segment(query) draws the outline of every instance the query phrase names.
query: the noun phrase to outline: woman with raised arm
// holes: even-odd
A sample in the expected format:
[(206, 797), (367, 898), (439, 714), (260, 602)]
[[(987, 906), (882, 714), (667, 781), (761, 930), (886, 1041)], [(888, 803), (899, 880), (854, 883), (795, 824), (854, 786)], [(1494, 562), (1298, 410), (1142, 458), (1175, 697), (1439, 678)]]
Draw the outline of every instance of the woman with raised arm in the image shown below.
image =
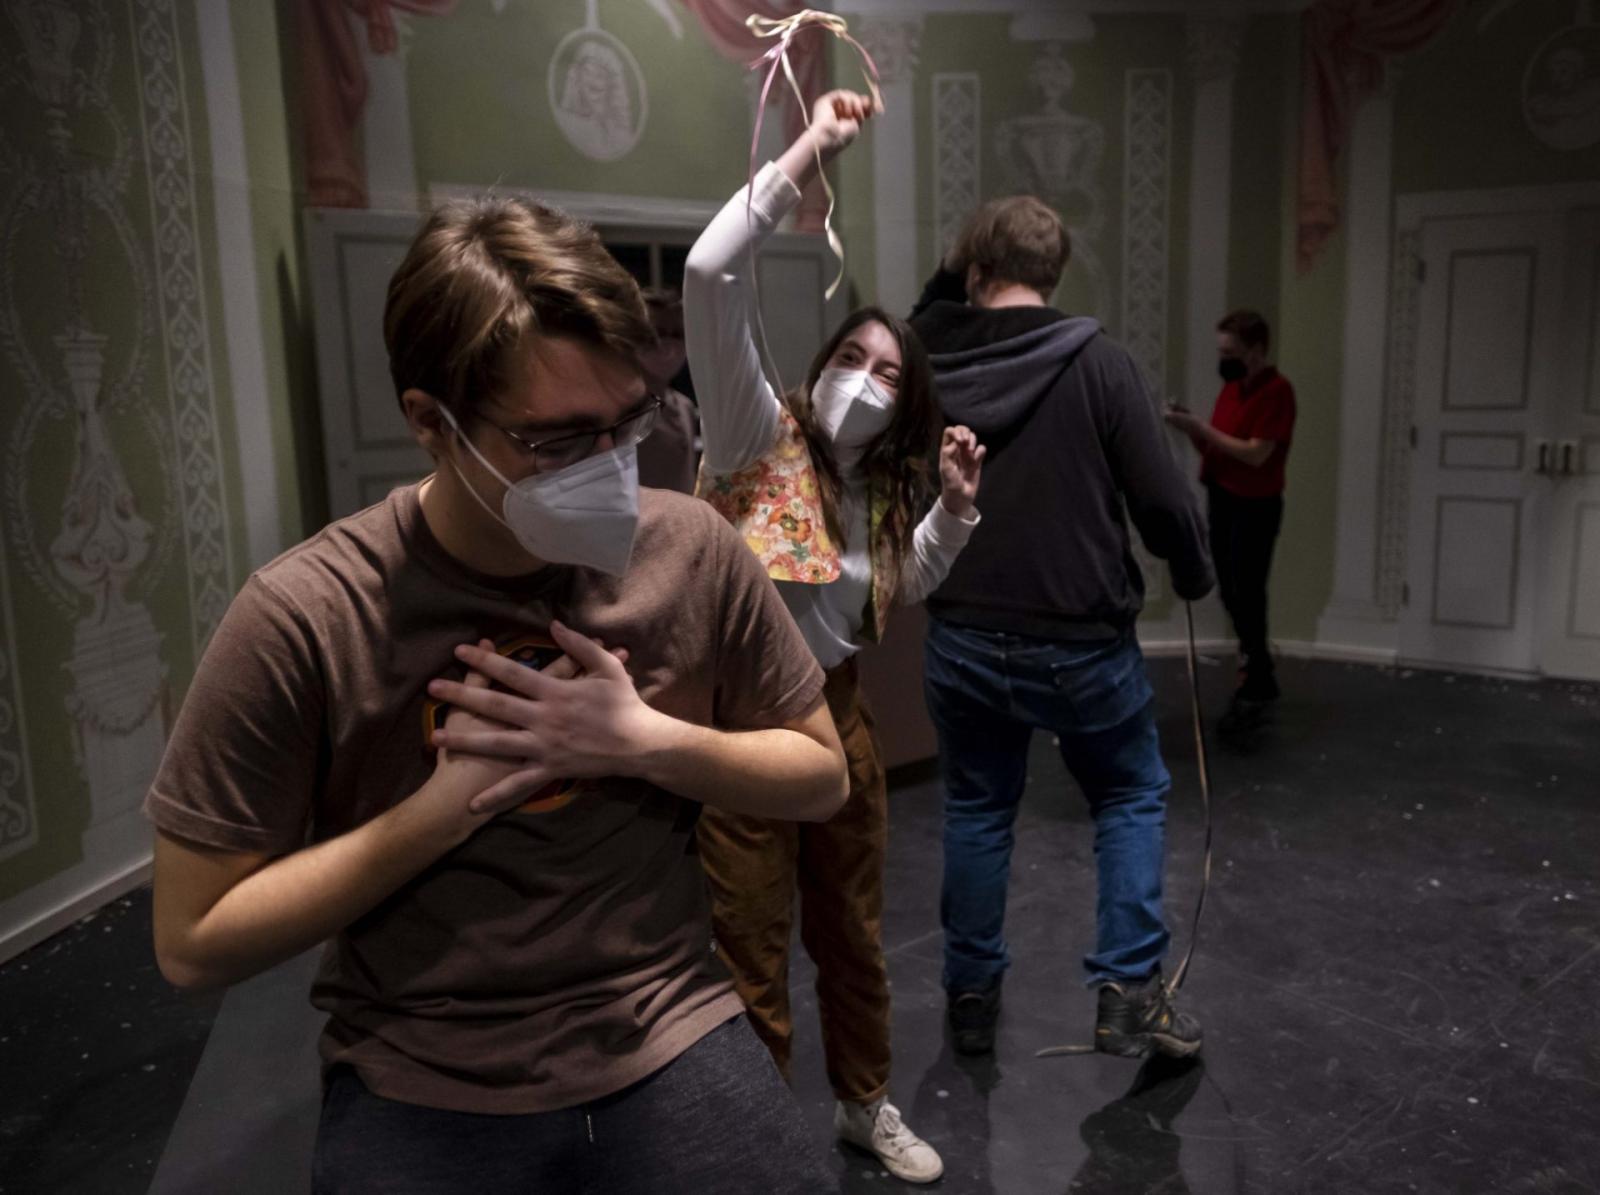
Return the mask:
[(703, 810), (699, 825), (699, 846), (711, 887), (716, 938), (758, 1032), (787, 1077), (793, 1032), (788, 999), (788, 953), (798, 887), (802, 940), (817, 969), (817, 993), (828, 1075), (838, 1102), (834, 1123), (840, 1138), (876, 1155), (890, 1172), (909, 1182), (933, 1182), (944, 1172), (938, 1153), (908, 1129), (887, 1097), (890, 1077), (890, 994), (880, 932), (888, 811), (885, 772), (859, 681), (857, 651), (880, 637), (893, 606), (919, 602), (942, 581), (979, 519), (974, 504), (984, 452), (968, 428), (941, 429), (930, 366), (915, 333), (900, 319), (874, 306), (854, 311), (819, 350), (801, 387), (780, 396), (766, 378), (752, 320), (758, 310), (752, 269), (756, 251), (826, 161), (852, 142), (875, 109), (867, 96), (837, 90), (817, 100), (809, 130), (735, 195), (706, 228), (689, 256), (684, 292), (687, 351), (700, 403), (704, 448), (700, 493), (734, 524), (762, 561), (827, 676), (825, 695), (849, 759), (851, 792), (843, 810), (826, 823), (807, 825)]

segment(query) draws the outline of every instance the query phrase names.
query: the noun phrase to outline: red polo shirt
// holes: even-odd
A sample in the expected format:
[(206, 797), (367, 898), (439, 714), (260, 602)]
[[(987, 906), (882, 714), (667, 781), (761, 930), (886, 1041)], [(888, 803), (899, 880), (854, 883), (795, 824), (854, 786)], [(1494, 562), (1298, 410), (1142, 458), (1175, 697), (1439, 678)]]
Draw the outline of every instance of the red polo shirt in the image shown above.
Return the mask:
[(1285, 464), (1290, 446), (1296, 410), (1293, 386), (1271, 365), (1253, 378), (1225, 384), (1216, 401), (1210, 424), (1219, 431), (1242, 440), (1258, 439), (1274, 441), (1274, 450), (1261, 466), (1249, 466), (1212, 447), (1203, 454), (1201, 480), (1213, 483), (1239, 497), (1258, 498), (1280, 495), (1285, 487)]

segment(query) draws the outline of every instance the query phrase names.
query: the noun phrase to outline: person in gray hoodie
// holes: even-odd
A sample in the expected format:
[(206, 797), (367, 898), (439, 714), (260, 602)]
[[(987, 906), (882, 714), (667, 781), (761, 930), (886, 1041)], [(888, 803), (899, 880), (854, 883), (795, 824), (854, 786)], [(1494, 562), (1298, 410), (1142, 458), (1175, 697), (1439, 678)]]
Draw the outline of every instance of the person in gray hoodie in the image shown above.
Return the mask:
[(931, 619), (925, 649), (925, 692), (938, 735), (945, 801), (942, 921), (945, 938), (944, 981), (955, 1048), (970, 1055), (992, 1051), (1003, 975), (1009, 964), (1003, 928), (1015, 815), (1024, 788), (1029, 741), (1035, 728), (1052, 732), (1093, 813), (1098, 876), (1097, 945), (1084, 960), (1089, 985), (1099, 988), (1095, 1048), (1122, 1056), (1193, 1055), (1202, 1045), (1200, 1025), (1175, 1008), (1160, 969), (1170, 941), (1162, 905), (1165, 798), (1171, 782), (1161, 756), (1150, 686), (1134, 627), (1144, 597), (1143, 578), (1130, 550), (1129, 521), (1151, 554), (1168, 562), (1175, 592), (1187, 601), (1203, 597), (1215, 584), (1198, 499), (1180, 471), (1136, 363), (1092, 318), (1069, 316), (1047, 305), (1069, 260), (1070, 240), (1056, 212), (1032, 196), (991, 200), (972, 216), (913, 311), (911, 322), (929, 350), (946, 419), (971, 427), (989, 451), (977, 501), (986, 515), (944, 583), (926, 600)]

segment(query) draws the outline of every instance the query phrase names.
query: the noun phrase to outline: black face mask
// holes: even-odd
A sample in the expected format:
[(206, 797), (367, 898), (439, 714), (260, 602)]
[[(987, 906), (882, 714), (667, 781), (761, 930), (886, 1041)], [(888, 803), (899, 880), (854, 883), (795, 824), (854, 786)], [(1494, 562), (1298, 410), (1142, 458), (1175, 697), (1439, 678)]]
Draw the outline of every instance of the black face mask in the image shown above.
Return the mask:
[(1224, 357), (1218, 360), (1218, 373), (1225, 382), (1237, 382), (1242, 380), (1248, 375), (1248, 369), (1246, 365), (1241, 359), (1233, 357)]

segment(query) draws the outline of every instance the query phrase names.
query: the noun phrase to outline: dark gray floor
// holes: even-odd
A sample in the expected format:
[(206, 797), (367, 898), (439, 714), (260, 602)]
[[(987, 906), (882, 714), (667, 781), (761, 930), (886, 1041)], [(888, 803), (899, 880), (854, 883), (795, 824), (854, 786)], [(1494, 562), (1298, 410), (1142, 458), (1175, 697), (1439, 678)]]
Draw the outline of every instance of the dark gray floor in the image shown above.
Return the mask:
[[(1203, 1067), (1159, 1069), (1099, 1057), (1035, 1060), (1038, 1046), (1088, 1038), (1093, 1008), (1076, 963), (1089, 943), (1093, 886), (1086, 817), (1045, 737), (1036, 740), (1030, 792), (1021, 820), (1008, 927), (1014, 956), (996, 1058), (977, 1063), (953, 1057), (943, 1041), (937, 922), (938, 807), (933, 785), (909, 785), (894, 795), (886, 938), (896, 993), (894, 1100), (947, 1160), (946, 1192), (1030, 1195), (1034, 1192), (1600, 1192), (1600, 911), (1600, 691), (1591, 685), (1532, 684), (1291, 661), (1278, 722), (1249, 753), (1216, 753), (1217, 847), (1207, 924), (1184, 1003), (1205, 1022), (1208, 1042)], [(144, 1192), (159, 1163), (166, 1190), (206, 1190), (206, 1167), (240, 1176), (230, 1189), (271, 1189), (270, 1176), (302, 1173), (292, 1142), (308, 1129), (313, 1087), (282, 1076), (285, 1058), (306, 1047), (306, 1014), (280, 975), (230, 994), (203, 1061), (199, 1049), (218, 1005), (170, 995), (148, 965), (148, 905), (138, 897), (0, 969), (0, 1191)], [(1201, 830), (1180, 664), (1155, 662), (1165, 741), (1177, 784), (1171, 812), (1169, 906), (1183, 946), (1197, 881)], [(803, 957), (796, 962), (797, 1092), (823, 1141), (831, 1115)], [(842, 1193), (898, 1186), (866, 1156), (829, 1146)], [(1208, 704), (1217, 710), (1229, 678), (1217, 666), (1204, 670)]]
[[(1093, 889), (1087, 818), (1046, 738), (1036, 738), (1031, 787), (1019, 827), (1008, 929), (1014, 957), (996, 1063), (965, 1066), (940, 1047), (939, 939), (929, 921), (937, 902), (938, 817), (932, 793), (902, 793), (895, 808), (887, 937), (896, 992), (896, 1094), (912, 1126), (945, 1150), (949, 1189), (964, 1192), (1159, 1191), (1600, 1192), (1600, 932), (1600, 696), (1592, 685), (1532, 684), (1350, 666), (1289, 664), (1278, 721), (1249, 754), (1216, 750), (1217, 850), (1206, 925), (1184, 1002), (1207, 1027), (1204, 1073), (1172, 1076), (1130, 1101), (1137, 1068), (1104, 1058), (1034, 1060), (1037, 1046), (1088, 1038), (1093, 1004), (1078, 982), (1077, 961), (1090, 944)], [(1181, 672), (1175, 661), (1157, 662), (1164, 743), (1176, 780), (1169, 830), (1169, 908), (1178, 922), (1194, 900), (1201, 829), (1193, 754), (1183, 723)], [(841, 1191), (879, 1190), (888, 1181), (857, 1155), (838, 1151)], [(814, 1063), (796, 1079), (820, 1123), (826, 1088)], [(1227, 678), (1216, 666), (1204, 670), (1210, 709), (1219, 708)]]

